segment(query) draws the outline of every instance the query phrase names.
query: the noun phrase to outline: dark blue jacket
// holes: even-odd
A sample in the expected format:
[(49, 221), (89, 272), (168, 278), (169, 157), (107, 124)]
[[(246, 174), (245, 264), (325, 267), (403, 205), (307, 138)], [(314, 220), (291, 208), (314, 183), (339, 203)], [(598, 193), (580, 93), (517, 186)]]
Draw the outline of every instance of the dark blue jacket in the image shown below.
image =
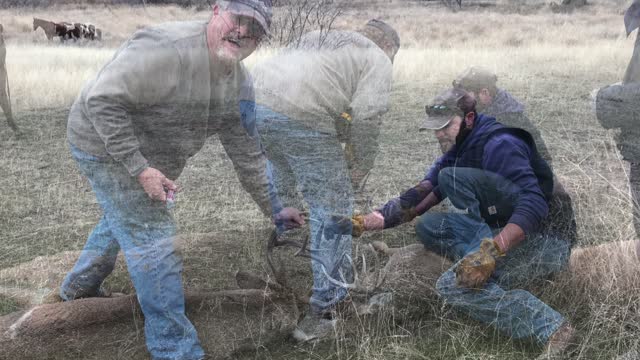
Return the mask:
[(521, 193), (508, 222), (519, 225), (526, 234), (536, 231), (543, 220), (548, 216), (548, 201), (551, 197), (553, 186), (553, 176), (550, 168), (537, 152), (535, 144), (530, 134), (523, 130), (514, 128), (508, 128), (497, 122), (494, 118), (479, 114), (476, 118), (474, 127), (470, 135), (460, 144), (455, 145), (446, 153), (435, 162), (427, 173), (425, 180), (429, 180), (434, 186), (433, 192), (441, 199), (441, 195), (438, 188), (438, 175), (440, 170), (447, 167), (470, 167), (483, 169), (500, 175), (509, 180), (520, 188)]

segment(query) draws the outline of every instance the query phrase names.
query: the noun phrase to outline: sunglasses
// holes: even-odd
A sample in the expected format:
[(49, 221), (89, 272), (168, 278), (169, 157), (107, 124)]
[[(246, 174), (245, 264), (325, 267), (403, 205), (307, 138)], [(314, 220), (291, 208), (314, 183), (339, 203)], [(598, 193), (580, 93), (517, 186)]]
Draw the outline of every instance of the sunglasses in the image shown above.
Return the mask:
[(460, 111), (447, 106), (448, 105), (426, 105), (425, 107), (425, 111), (427, 115), (432, 116), (440, 116), (455, 115), (460, 113)]

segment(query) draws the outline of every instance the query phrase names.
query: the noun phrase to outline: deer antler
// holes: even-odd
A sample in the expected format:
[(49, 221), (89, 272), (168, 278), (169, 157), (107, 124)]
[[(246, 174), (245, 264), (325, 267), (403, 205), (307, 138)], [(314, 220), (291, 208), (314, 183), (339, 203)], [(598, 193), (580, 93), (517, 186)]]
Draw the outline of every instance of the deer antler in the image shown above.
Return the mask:
[[(344, 254), (342, 260), (346, 257), (349, 264), (353, 270), (354, 277), (353, 282), (349, 283), (346, 279), (343, 272), (338, 269), (337, 273), (341, 279), (337, 279), (330, 275), (328, 270), (329, 266), (320, 258), (314, 255), (310, 250), (308, 246), (309, 240), (309, 235), (305, 236), (302, 242), (291, 240), (280, 239), (278, 232), (275, 228), (271, 233), (267, 245), (266, 257), (268, 265), (274, 275), (276, 282), (280, 285), (286, 287), (287, 281), (282, 272), (278, 270), (274, 264), (272, 256), (273, 251), (276, 247), (287, 246), (299, 249), (294, 256), (306, 257), (318, 262), (323, 273), (331, 284), (360, 293), (370, 293), (381, 287), (385, 280), (385, 272), (381, 270), (377, 271), (375, 281), (367, 281), (370, 275), (368, 271), (367, 262), (364, 251), (360, 251), (360, 244), (356, 245), (356, 258), (359, 254), (362, 259), (362, 267), (361, 272), (364, 276), (365, 281), (361, 281), (359, 274), (355, 269), (354, 262), (350, 255)], [(371, 244), (366, 244), (363, 248), (374, 255), (376, 268), (378, 268), (378, 254)], [(336, 274), (332, 270), (331, 273)]]
[(282, 246), (288, 246), (300, 249), (293, 255), (296, 256), (311, 258), (310, 252), (308, 248), (308, 236), (306, 236), (302, 242), (291, 240), (284, 240), (280, 239), (277, 229), (273, 229), (268, 240), (266, 254), (267, 262), (274, 276), (277, 283), (282, 286), (286, 287), (286, 280), (282, 276), (281, 272), (277, 270), (273, 263), (272, 256), (274, 248)]
[[(354, 270), (354, 279), (353, 283), (347, 283), (344, 275), (341, 270), (338, 270), (338, 273), (343, 281), (337, 280), (327, 273), (325, 264), (321, 263), (321, 268), (324, 274), (327, 278), (329, 282), (335, 285), (352, 290), (358, 289), (358, 274)], [(355, 268), (351, 256), (345, 254), (342, 256), (347, 258), (352, 268)], [(363, 261), (367, 262), (365, 261), (363, 255)]]
[[(363, 281), (357, 270), (356, 272), (352, 257), (346, 254), (343, 256), (346, 257), (354, 271), (354, 279), (352, 283), (347, 282), (342, 271), (338, 270), (338, 274), (341, 278), (341, 280), (336, 279), (330, 275), (328, 273), (325, 265), (321, 263), (321, 268), (328, 281), (333, 284), (350, 290), (356, 293), (370, 293), (375, 291), (383, 285), (385, 278), (385, 273), (380, 268), (377, 272), (375, 281), (369, 284), (365, 283), (369, 274), (367, 267), (367, 262), (364, 253), (360, 254), (362, 261), (362, 269), (360, 273), (364, 276)], [(366, 244), (364, 248), (376, 255), (376, 268), (378, 263), (378, 259), (377, 254), (370, 244)], [(360, 253), (360, 245), (356, 245), (356, 254)]]

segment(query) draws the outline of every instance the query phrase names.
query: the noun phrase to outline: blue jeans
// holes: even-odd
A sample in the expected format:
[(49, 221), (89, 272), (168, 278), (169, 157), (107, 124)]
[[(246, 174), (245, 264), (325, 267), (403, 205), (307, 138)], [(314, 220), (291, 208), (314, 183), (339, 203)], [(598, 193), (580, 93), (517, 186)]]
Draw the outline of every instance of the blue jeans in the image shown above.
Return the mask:
[(71, 152), (81, 171), (88, 178), (103, 212), (102, 217), (90, 236), (77, 262), (71, 272), (66, 275), (60, 290), (60, 295), (65, 301), (84, 297), (99, 296), (100, 287), (105, 278), (113, 271), (118, 251), (122, 248), (145, 320), (145, 333), (147, 347), (153, 359), (200, 359), (204, 357), (195, 329), (185, 315), (184, 295), (182, 285), (182, 260), (175, 251), (173, 243), (176, 231), (173, 217), (164, 204), (150, 199), (134, 177), (130, 176), (122, 165), (108, 158), (99, 158), (86, 153), (70, 144)]
[[(352, 216), (352, 189), (341, 145), (335, 136), (318, 132), (305, 127), (296, 121), (258, 104), (256, 120), (258, 129), (269, 160), (268, 171), (276, 188), (278, 196), (282, 199), (293, 199), (300, 190), (310, 210), (310, 249), (314, 283), (310, 303), (313, 311), (322, 312), (334, 306), (345, 298), (348, 292), (344, 284), (352, 281), (353, 272), (351, 257), (351, 222), (347, 220)], [(331, 281), (328, 276), (335, 280)]]
[(509, 251), (504, 258), (498, 259), (496, 270), (483, 289), (478, 291), (456, 286), (455, 269), (462, 257), (479, 249), (480, 241), (486, 237), (493, 238), (501, 228), (490, 228), (484, 218), (489, 217), (480, 210), (495, 206), (494, 219), (504, 214), (506, 219), (513, 210), (511, 205), (517, 196), (517, 189), (512, 183), (496, 174), (473, 168), (444, 168), (439, 175), (438, 182), (443, 197), (448, 197), (457, 209), (466, 209), (466, 213), (427, 213), (420, 218), (416, 225), (417, 235), (426, 248), (447, 257), (456, 263), (438, 279), (436, 287), (438, 292), (448, 303), (477, 320), (494, 326), (502, 332), (516, 339), (533, 338), (542, 344), (546, 343), (551, 335), (566, 321), (561, 315), (529, 292), (521, 289), (526, 287), (538, 279), (543, 279), (562, 270), (568, 262), (570, 254), (570, 241), (544, 232), (529, 235), (519, 246)]

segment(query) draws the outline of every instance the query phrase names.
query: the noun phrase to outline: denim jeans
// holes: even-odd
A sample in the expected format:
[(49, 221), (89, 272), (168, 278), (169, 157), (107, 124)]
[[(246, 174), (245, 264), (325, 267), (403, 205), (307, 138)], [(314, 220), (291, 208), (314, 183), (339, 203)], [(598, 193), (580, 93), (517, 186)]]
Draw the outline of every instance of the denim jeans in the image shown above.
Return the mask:
[[(290, 202), (300, 191), (310, 210), (310, 249), (314, 283), (310, 302), (313, 311), (321, 312), (334, 306), (345, 298), (348, 292), (344, 284), (351, 281), (353, 275), (351, 255), (351, 224), (348, 220), (352, 215), (352, 190), (341, 145), (335, 135), (322, 133), (306, 128), (298, 122), (258, 104), (256, 120), (258, 129), (269, 160), (268, 170), (279, 197)], [(331, 281), (328, 276), (335, 280)]]
[(498, 259), (495, 271), (484, 288), (479, 291), (457, 286), (456, 282), (455, 269), (464, 256), (479, 249), (481, 240), (486, 237), (492, 238), (502, 229), (490, 227), (485, 220), (488, 214), (482, 214), (481, 210), (495, 205), (492, 215), (509, 215), (513, 210), (511, 205), (517, 196), (517, 188), (509, 181), (495, 174), (478, 169), (466, 168), (445, 168), (440, 172), (438, 180), (442, 196), (448, 197), (457, 209), (464, 209), (467, 213), (427, 213), (420, 218), (415, 227), (419, 238), (426, 248), (447, 257), (456, 263), (438, 279), (436, 288), (445, 301), (478, 321), (493, 325), (502, 332), (516, 339), (533, 338), (543, 345), (566, 320), (557, 312), (526, 290), (521, 290), (539, 279), (543, 279), (562, 270), (567, 265), (570, 254), (570, 244), (568, 240), (547, 232), (529, 234), (519, 246), (510, 250), (505, 257)]
[(108, 158), (99, 158), (86, 153), (70, 144), (71, 152), (81, 171), (89, 180), (104, 214), (90, 235), (78, 260), (71, 272), (66, 275), (60, 290), (60, 295), (65, 301), (85, 297), (98, 296), (101, 284), (114, 268), (118, 250), (122, 250), (144, 315), (146, 343), (152, 359), (202, 359), (204, 355), (194, 327), (185, 315), (184, 295), (182, 285), (182, 260), (175, 251), (173, 243), (176, 231), (173, 217), (164, 204), (150, 199), (134, 177), (130, 176), (122, 165)]

